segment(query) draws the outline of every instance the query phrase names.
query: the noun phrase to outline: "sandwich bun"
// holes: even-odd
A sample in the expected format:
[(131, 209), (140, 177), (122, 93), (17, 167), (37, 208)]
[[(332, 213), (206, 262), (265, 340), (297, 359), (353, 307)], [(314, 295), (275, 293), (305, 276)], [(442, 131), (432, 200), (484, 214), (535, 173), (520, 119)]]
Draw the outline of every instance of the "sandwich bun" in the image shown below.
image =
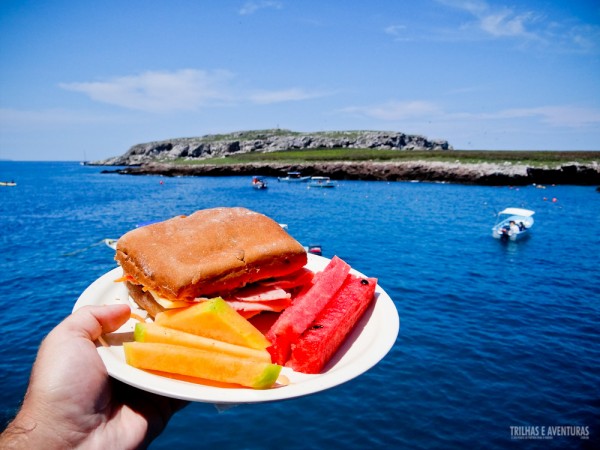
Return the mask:
[(118, 240), (115, 259), (123, 269), (129, 291), (133, 299), (153, 317), (164, 308), (156, 299), (168, 302), (192, 301), (196, 299), (225, 294), (257, 281), (288, 275), (302, 268), (307, 262), (307, 254), (302, 245), (290, 236), (278, 223), (264, 215), (244, 208), (223, 208), (202, 209), (188, 216), (181, 216), (135, 229), (125, 234)]

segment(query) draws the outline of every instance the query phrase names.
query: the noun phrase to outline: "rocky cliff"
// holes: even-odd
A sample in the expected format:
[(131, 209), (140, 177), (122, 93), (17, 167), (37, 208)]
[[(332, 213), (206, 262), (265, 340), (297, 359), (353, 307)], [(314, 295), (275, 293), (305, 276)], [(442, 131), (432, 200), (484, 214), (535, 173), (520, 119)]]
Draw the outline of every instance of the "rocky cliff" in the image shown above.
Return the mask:
[(409, 135), (398, 132), (366, 131), (346, 131), (303, 133), (276, 129), (274, 130), (244, 131), (221, 135), (207, 135), (200, 137), (171, 139), (134, 145), (124, 155), (91, 163), (97, 165), (137, 165), (159, 160), (166, 161), (181, 158), (206, 158), (253, 152), (267, 152), (298, 149), (355, 148), (369, 148), (411, 150), (449, 150), (453, 148), (444, 140), (430, 140), (420, 135)]
[(242, 175), (283, 176), (289, 171), (301, 171), (304, 175), (317, 176), (329, 176), (334, 179), (344, 180), (415, 181), (444, 182), (484, 185), (504, 185), (555, 184), (596, 185), (600, 184), (600, 166), (596, 164), (588, 165), (572, 164), (551, 168), (536, 168), (523, 165), (512, 165), (488, 163), (468, 164), (428, 161), (406, 161), (404, 162), (344, 162), (292, 164), (270, 163), (256, 163), (223, 165), (203, 164), (190, 165), (159, 163), (150, 163), (137, 167), (130, 167), (109, 172), (134, 175), (191, 176), (238, 176)]

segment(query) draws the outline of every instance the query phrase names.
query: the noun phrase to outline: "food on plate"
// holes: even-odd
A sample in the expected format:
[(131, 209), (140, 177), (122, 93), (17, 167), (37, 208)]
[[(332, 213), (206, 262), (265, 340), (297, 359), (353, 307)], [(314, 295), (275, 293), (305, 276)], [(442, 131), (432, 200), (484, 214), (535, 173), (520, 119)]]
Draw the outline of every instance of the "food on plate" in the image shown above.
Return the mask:
[[(135, 341), (123, 344), (127, 363), (141, 369), (236, 384), (261, 389), (273, 386), (284, 364), (296, 371), (311, 374), (320, 373), (334, 355), (373, 301), (377, 279), (354, 276), (349, 265), (335, 256), (321, 272), (314, 273), (306, 267), (307, 257), (305, 249), (276, 222), (263, 215), (244, 208), (213, 208), (141, 227), (127, 233), (118, 240), (115, 258), (122, 268), (124, 281), (133, 300), (154, 319), (154, 323), (138, 323), (134, 335)], [(264, 334), (247, 319), (264, 311), (276, 312), (280, 314)]]
[(292, 345), (311, 324), (320, 312), (332, 298), (342, 285), (350, 270), (350, 266), (339, 257), (334, 256), (325, 269), (314, 276), (312, 286), (297, 297), (289, 308), (284, 310), (266, 334), (267, 339), (273, 344), (268, 349), (272, 356), (274, 362), (278, 364), (285, 364), (289, 357)]
[(134, 333), (134, 342), (126, 342), (123, 346), (126, 362), (136, 368), (181, 376), (199, 378), (213, 381), (237, 384), (258, 389), (270, 388), (275, 383), (281, 370), (281, 366), (271, 363), (271, 356), (265, 348), (270, 344), (260, 332), (222, 299), (218, 297), (188, 307), (165, 311), (158, 314), (154, 323), (137, 322)]
[(271, 345), (264, 335), (220, 297), (217, 297), (203, 302), (197, 303), (192, 306), (164, 311), (158, 314), (155, 319), (155, 323), (162, 326), (214, 339), (232, 344), (263, 350)]
[(261, 350), (233, 344), (173, 329), (168, 328), (152, 323), (138, 323), (135, 325), (134, 340), (138, 342), (155, 343), (162, 343), (195, 348), (232, 355), (238, 357), (258, 360), (262, 360), (266, 362), (271, 362), (270, 354), (265, 350)]
[(238, 357), (228, 354), (171, 344), (138, 342), (125, 342), (123, 345), (126, 361), (129, 365), (141, 369), (186, 376), (227, 383), (233, 383), (256, 389), (266, 389), (272, 387), (276, 382), (282, 368), (274, 364), (260, 360)]
[[(242, 288), (250, 289), (253, 283), (267, 280), (272, 281), (280, 277), (296, 278), (294, 273), (302, 270), (307, 261), (306, 250), (276, 222), (262, 214), (243, 208), (212, 208), (198, 211), (188, 216), (179, 216), (165, 221), (144, 226), (128, 232), (118, 240), (115, 258), (123, 269), (125, 282), (134, 301), (152, 317), (167, 309), (186, 306), (191, 302), (218, 296), (235, 298), (236, 291)], [(246, 303), (246, 310), (256, 311), (281, 309), (289, 305), (290, 294), (286, 289), (264, 285), (261, 292), (254, 291)], [(276, 305), (268, 303), (285, 299)]]
[(334, 257), (322, 272), (315, 274), (313, 285), (295, 300), (293, 304), (280, 315), (265, 335), (273, 344), (268, 348), (274, 363), (291, 366), (294, 371), (312, 374), (319, 373), (335, 353), (374, 299), (374, 294), (378, 279), (358, 277), (350, 273), (350, 266), (338, 257)]
[(325, 365), (334, 355), (360, 318), (365, 312), (373, 300), (377, 282), (376, 278), (363, 278), (348, 274), (341, 288), (294, 344), (289, 363), (293, 370), (304, 373), (313, 374), (319, 373)]

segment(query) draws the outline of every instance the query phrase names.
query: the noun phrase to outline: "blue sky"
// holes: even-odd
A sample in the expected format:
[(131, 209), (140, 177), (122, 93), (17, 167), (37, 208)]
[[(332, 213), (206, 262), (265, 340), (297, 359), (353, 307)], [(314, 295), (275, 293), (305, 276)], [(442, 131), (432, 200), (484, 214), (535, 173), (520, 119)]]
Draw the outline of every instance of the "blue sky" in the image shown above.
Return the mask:
[(31, 160), (93, 160), (119, 155), (136, 143), (225, 132), (279, 127), (304, 132), (330, 130), (389, 130), (448, 140), (456, 149), (600, 150), (600, 1), (553, 1), (431, 0), (299, 1), (283, 0), (197, 1), (189, 0), (123, 1), (1, 0), (0, 15), (0, 159)]

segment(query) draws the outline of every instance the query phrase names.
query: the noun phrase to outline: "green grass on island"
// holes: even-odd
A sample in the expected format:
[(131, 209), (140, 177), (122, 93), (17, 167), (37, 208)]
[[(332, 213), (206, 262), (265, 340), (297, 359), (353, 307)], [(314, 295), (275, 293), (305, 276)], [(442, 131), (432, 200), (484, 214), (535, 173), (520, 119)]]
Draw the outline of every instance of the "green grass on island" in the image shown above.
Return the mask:
[(387, 162), (420, 161), (429, 162), (436, 161), (452, 163), (475, 164), (487, 163), (524, 165), (536, 167), (552, 166), (558, 166), (571, 163), (586, 164), (600, 163), (600, 151), (486, 151), (462, 150), (428, 151), (333, 148), (329, 149), (290, 150), (270, 152), (254, 152), (242, 154), (233, 154), (226, 157), (221, 157), (202, 159), (190, 159), (182, 158), (166, 161), (171, 163), (189, 165), (205, 164), (218, 165), (225, 165), (251, 163), (280, 163), (284, 164), (344, 162)]

